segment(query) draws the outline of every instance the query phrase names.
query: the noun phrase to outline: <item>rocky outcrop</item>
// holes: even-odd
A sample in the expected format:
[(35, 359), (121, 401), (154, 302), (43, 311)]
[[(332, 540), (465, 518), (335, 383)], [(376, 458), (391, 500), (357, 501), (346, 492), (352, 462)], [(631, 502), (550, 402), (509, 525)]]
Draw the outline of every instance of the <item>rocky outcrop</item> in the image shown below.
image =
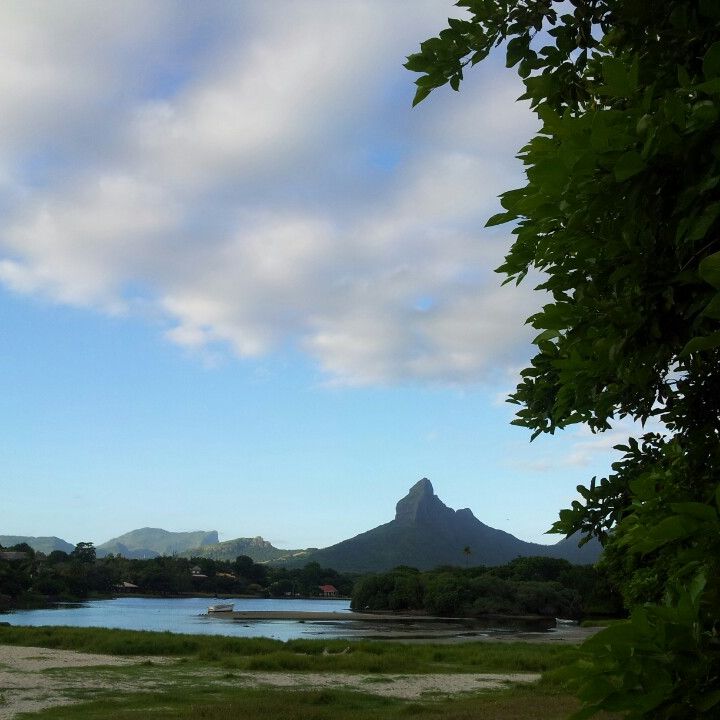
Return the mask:
[(433, 486), (427, 478), (423, 478), (410, 489), (407, 495), (397, 503), (396, 508), (395, 522), (401, 526), (408, 526), (416, 524), (428, 524), (450, 522), (456, 513), (446, 506), (434, 493)]

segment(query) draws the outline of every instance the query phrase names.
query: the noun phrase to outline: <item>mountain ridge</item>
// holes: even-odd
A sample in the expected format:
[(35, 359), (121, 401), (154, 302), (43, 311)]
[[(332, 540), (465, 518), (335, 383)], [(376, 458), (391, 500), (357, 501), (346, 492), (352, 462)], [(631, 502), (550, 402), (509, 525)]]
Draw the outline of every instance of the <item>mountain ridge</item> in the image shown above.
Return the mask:
[[(445, 505), (436, 494), (429, 479), (421, 478), (397, 503), (393, 520), (325, 548), (287, 549), (277, 548), (260, 536), (240, 538), (219, 542), (217, 531), (172, 532), (158, 528), (141, 528), (124, 534), (96, 546), (97, 555), (119, 554), (130, 559), (142, 559), (175, 554), (187, 557), (206, 557), (219, 560), (233, 560), (239, 555), (247, 555), (255, 561), (291, 566), (313, 562), (345, 572), (370, 572), (388, 570), (399, 565), (408, 565), (423, 569), (431, 569), (439, 565), (500, 565), (519, 557), (533, 555), (561, 558), (577, 564), (590, 564), (596, 561), (601, 551), (599, 543), (593, 541), (578, 549), (576, 537), (566, 538), (553, 545), (545, 545), (521, 540), (509, 533), (489, 526), (477, 519), (470, 508), (454, 510)], [(7, 547), (23, 542), (46, 554), (57, 549), (71, 552), (75, 546), (57, 537), (0, 536), (0, 545)]]
[(131, 531), (96, 546), (96, 551), (99, 558), (111, 554), (118, 554), (130, 559), (145, 559), (165, 555), (179, 554), (191, 548), (199, 547), (220, 542), (216, 530), (207, 531), (173, 532), (158, 528), (145, 527)]
[(217, 560), (233, 560), (240, 555), (245, 555), (249, 557), (255, 562), (279, 561), (285, 558), (290, 558), (309, 551), (305, 549), (294, 550), (277, 548), (261, 536), (250, 538), (237, 538), (230, 540), (206, 545), (202, 547), (188, 549), (180, 554), (185, 557), (207, 557)]
[(398, 501), (394, 520), (328, 547), (309, 553), (297, 562), (317, 562), (324, 566), (347, 572), (372, 572), (388, 570), (399, 565), (408, 565), (423, 570), (431, 569), (440, 565), (502, 565), (520, 556), (540, 556), (561, 558), (577, 564), (593, 564), (599, 556), (602, 547), (596, 541), (579, 548), (571, 537), (552, 545), (545, 545), (523, 541), (504, 531), (486, 525), (476, 518), (469, 508), (454, 510), (446, 506), (434, 492), (431, 482), (423, 477)]
[(0, 535), (0, 546), (7, 548), (24, 543), (30, 546), (37, 552), (42, 552), (47, 555), (56, 550), (67, 552), (74, 550), (75, 546), (60, 538), (55, 536), (26, 536)]

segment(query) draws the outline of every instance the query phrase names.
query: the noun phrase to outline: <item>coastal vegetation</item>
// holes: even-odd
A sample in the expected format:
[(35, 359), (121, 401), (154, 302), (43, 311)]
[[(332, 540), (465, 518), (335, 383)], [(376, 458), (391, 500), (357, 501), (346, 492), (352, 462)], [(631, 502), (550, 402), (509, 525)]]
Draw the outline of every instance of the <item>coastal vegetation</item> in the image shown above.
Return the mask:
[(473, 567), (443, 566), (425, 573), (403, 565), (388, 573), (359, 576), (341, 573), (309, 562), (303, 568), (288, 568), (256, 563), (246, 556), (239, 556), (232, 562), (201, 557), (189, 558), (164, 556), (143, 560), (111, 555), (98, 559), (92, 543), (80, 543), (71, 554), (56, 550), (46, 556), (23, 544), (12, 548), (13, 559), (0, 559), (0, 608), (41, 606), (56, 601), (69, 601), (111, 596), (124, 593), (163, 596), (204, 595), (243, 595), (261, 597), (318, 597), (321, 593), (320, 586), (332, 585), (340, 596), (352, 597), (351, 606), (355, 611), (411, 611), (443, 616), (474, 616), (494, 613), (575, 618), (590, 616), (616, 616), (622, 613), (621, 599), (602, 567), (572, 565), (566, 560), (544, 557), (518, 558), (506, 565), (494, 567)]
[(418, 611), (441, 616), (478, 616), (488, 614), (527, 615), (542, 615), (551, 617), (576, 618), (591, 616), (617, 616), (623, 614), (622, 598), (611, 582), (603, 567), (573, 565), (565, 560), (543, 557), (518, 558), (504, 566), (464, 568), (446, 566), (425, 573), (412, 568), (399, 567), (390, 572), (364, 576), (355, 583), (351, 604), (352, 609), (358, 611)]
[(92, 543), (79, 543), (72, 552), (54, 551), (47, 555), (34, 551), (27, 543), (5, 549), (10, 555), (5, 558), (0, 553), (0, 609), (41, 606), (54, 601), (71, 601), (94, 597), (106, 597), (120, 593), (131, 593), (168, 596), (218, 594), (276, 597), (296, 596), (317, 597), (321, 585), (332, 584), (340, 595), (350, 596), (355, 576), (340, 573), (330, 568), (322, 568), (316, 563), (307, 563), (304, 567), (289, 569), (257, 563), (247, 556), (238, 556), (232, 561), (219, 561), (204, 557), (187, 558), (174, 556), (163, 556), (142, 560), (113, 555), (98, 558)]

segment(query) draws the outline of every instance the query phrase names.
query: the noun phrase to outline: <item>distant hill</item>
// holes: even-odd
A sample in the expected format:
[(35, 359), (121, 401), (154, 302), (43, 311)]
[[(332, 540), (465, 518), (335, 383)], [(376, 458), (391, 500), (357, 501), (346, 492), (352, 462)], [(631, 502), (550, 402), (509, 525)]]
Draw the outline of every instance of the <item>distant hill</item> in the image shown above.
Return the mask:
[(206, 557), (218, 560), (232, 560), (241, 555), (249, 556), (254, 562), (265, 562), (276, 560), (290, 559), (304, 555), (316, 549), (306, 550), (288, 550), (276, 548), (272, 544), (258, 536), (253, 538), (240, 538), (213, 544), (207, 544), (201, 547), (190, 549), (180, 554), (186, 557)]
[(56, 550), (63, 551), (69, 553), (75, 549), (75, 546), (60, 538), (54, 536), (44, 537), (18, 536), (0, 535), (0, 545), (6, 548), (22, 543), (26, 543), (37, 552), (41, 552), (47, 555)]
[[(434, 494), (432, 483), (425, 477), (411, 488), (407, 496), (397, 502), (395, 520), (332, 546), (308, 554), (286, 564), (317, 562), (324, 566), (347, 572), (371, 572), (388, 570), (399, 565), (411, 566), (422, 570), (431, 569), (441, 565), (484, 565), (491, 566), (504, 564), (519, 556), (547, 556), (566, 559), (574, 564), (592, 564), (598, 559), (601, 549), (599, 543), (591, 542), (581, 548), (570, 538), (553, 545), (542, 545), (523, 541), (506, 532), (489, 527), (478, 520), (469, 509), (451, 510)], [(471, 553), (466, 556), (463, 550), (467, 547)]]
[(218, 531), (172, 532), (157, 528), (142, 528), (127, 533), (95, 547), (99, 558), (111, 554), (117, 554), (130, 559), (140, 559), (156, 557), (162, 555), (181, 554), (188, 549), (218, 543)]

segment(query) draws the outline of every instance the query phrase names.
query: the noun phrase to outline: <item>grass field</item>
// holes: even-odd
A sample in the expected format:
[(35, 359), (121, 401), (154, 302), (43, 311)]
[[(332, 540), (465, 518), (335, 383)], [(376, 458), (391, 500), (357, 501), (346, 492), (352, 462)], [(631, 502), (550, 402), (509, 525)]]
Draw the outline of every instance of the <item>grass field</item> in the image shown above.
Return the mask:
[[(453, 645), (411, 644), (371, 641), (280, 641), (79, 628), (0, 628), (0, 645), (76, 650), (120, 657), (145, 656), (144, 662), (102, 667), (60, 667), (42, 671), (43, 678), (65, 702), (72, 700), (75, 704), (57, 706), (20, 717), (48, 720), (75, 720), (136, 719), (143, 714), (162, 720), (168, 718), (217, 720), (238, 717), (248, 720), (276, 718), (323, 720), (387, 720), (417, 716), (431, 720), (471, 720), (562, 720), (579, 707), (565, 684), (566, 667), (577, 660), (578, 649), (566, 646), (470, 642)], [(383, 686), (426, 674), (451, 678), (454, 674), (523, 673), (544, 673), (539, 682), (526, 686), (512, 685), (504, 689), (452, 694), (439, 690), (408, 699), (379, 695)], [(264, 673), (301, 675), (307, 684), (293, 688), (255, 686)], [(358, 677), (354, 691), (341, 686), (316, 687), (314, 678)], [(0, 687), (0, 717), (2, 713), (2, 697), (10, 692)]]
[(232, 717), (247, 720), (265, 720), (279, 718), (290, 720), (390, 720), (416, 716), (430, 720), (562, 720), (578, 708), (576, 701), (567, 695), (553, 694), (535, 690), (513, 689), (457, 698), (426, 698), (413, 702), (342, 690), (289, 690), (271, 689), (219, 690), (212, 688), (147, 694), (135, 694), (49, 709), (43, 712), (21, 717), (39, 720), (135, 720), (142, 715), (163, 720), (227, 720)]
[[(282, 671), (368, 673), (542, 672), (567, 665), (577, 657), (577, 649), (571, 646), (513, 643), (504, 644), (473, 642), (450, 645), (406, 644), (382, 641), (314, 640), (295, 640), (284, 642), (263, 638), (235, 638), (220, 636), (202, 636), (89, 628), (49, 627), (30, 628), (0, 627), (0, 644), (45, 647), (121, 656), (140, 655), (185, 658), (219, 665), (228, 669), (252, 671)], [(353, 652), (343, 653), (349, 646)]]

